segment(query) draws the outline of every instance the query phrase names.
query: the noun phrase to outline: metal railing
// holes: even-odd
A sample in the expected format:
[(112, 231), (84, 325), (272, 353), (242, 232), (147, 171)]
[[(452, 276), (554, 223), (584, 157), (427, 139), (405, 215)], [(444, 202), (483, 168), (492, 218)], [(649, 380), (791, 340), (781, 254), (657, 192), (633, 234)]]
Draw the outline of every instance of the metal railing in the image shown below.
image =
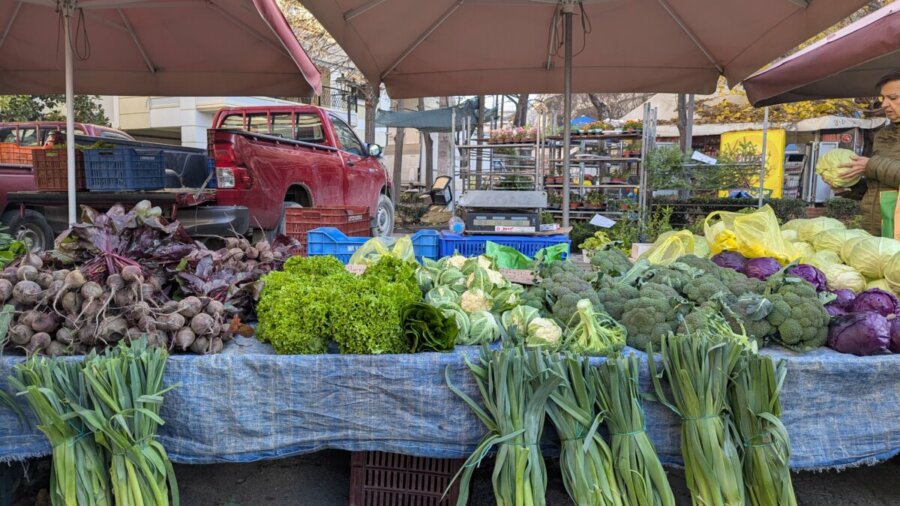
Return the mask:
[(310, 97), (283, 97), (284, 99), (327, 108), (335, 111), (348, 112), (354, 114), (358, 114), (358, 97), (351, 90), (344, 88), (336, 88), (327, 86), (323, 86), (321, 95)]

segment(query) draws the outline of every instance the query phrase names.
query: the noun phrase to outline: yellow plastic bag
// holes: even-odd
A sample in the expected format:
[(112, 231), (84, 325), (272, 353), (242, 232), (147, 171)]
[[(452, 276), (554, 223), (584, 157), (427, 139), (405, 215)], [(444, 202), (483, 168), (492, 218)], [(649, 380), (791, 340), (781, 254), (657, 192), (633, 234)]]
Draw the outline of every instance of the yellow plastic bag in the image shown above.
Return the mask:
[(666, 265), (670, 264), (680, 257), (686, 255), (692, 255), (695, 251), (695, 244), (694, 235), (688, 230), (666, 232), (660, 235), (650, 248), (638, 257), (639, 260), (648, 260), (651, 264)]
[(747, 214), (733, 212), (717, 211), (709, 214), (704, 223), (705, 236), (713, 255), (725, 250), (736, 251), (749, 258), (766, 257), (772, 257), (785, 264), (797, 259), (800, 255), (782, 235), (776, 216), (770, 206), (766, 205), (753, 213)]
[(389, 255), (410, 262), (416, 262), (412, 239), (408, 236), (403, 236), (395, 241), (390, 238), (376, 237), (369, 240), (360, 247), (351, 257), (349, 263), (351, 265), (370, 265), (376, 263), (383, 255)]

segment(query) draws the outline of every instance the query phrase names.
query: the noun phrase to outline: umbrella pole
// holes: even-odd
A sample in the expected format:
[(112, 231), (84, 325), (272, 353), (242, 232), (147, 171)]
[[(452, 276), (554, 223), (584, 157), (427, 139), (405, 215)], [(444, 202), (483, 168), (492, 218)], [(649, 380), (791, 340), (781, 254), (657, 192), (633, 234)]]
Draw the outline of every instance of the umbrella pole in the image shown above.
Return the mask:
[(571, 99), (572, 77), (572, 19), (574, 8), (574, 4), (567, 3), (562, 6), (564, 21), (565, 55), (564, 78), (564, 110), (563, 133), (563, 173), (564, 177), (562, 211), (563, 227), (568, 227), (570, 223), (569, 209), (570, 193), (570, 165), (571, 121)]
[(758, 206), (760, 209), (763, 205), (764, 199), (765, 181), (767, 158), (767, 136), (769, 125), (769, 109), (767, 105), (764, 110), (764, 116), (762, 138), (761, 144), (762, 146), (762, 151), (760, 172), (759, 181), (759, 187)]
[(76, 222), (76, 200), (75, 153), (74, 124), (74, 89), (73, 76), (74, 70), (70, 31), (71, 7), (66, 7), (64, 13), (65, 64), (65, 89), (66, 111), (66, 134), (67, 170), (68, 216), (70, 226)]

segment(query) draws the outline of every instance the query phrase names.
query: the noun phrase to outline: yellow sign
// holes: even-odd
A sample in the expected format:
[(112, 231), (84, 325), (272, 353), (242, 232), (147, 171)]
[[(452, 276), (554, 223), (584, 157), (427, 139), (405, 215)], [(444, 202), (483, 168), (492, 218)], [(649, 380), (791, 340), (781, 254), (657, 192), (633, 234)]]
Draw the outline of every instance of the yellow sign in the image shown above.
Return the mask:
[[(766, 157), (767, 170), (763, 186), (766, 190), (766, 196), (778, 198), (782, 197), (784, 179), (784, 157), (786, 137), (785, 130), (781, 129), (770, 129), (767, 134)], [(758, 153), (762, 152), (762, 131), (744, 131), (728, 132), (721, 135), (720, 146), (720, 154), (739, 144), (748, 142), (757, 148)], [(754, 188), (750, 189), (752, 194), (758, 195), (759, 181), (757, 177), (753, 181)], [(720, 196), (728, 196), (728, 192), (722, 191)]]

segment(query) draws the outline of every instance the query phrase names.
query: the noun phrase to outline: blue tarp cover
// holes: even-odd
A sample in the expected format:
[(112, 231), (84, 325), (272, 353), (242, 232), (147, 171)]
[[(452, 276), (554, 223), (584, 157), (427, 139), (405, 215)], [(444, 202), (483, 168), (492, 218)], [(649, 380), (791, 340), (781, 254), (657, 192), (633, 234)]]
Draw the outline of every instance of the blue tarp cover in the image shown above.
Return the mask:
[[(451, 380), (478, 400), (478, 394), (463, 361), (463, 354), (477, 355), (477, 347), (460, 347), (453, 353), (367, 356), (339, 355), (279, 356), (254, 340), (241, 338), (229, 345), (223, 354), (212, 356), (175, 355), (170, 358), (166, 373), (166, 383), (180, 385), (166, 396), (161, 415), (167, 421), (158, 436), (175, 463), (244, 462), (277, 458), (326, 449), (357, 451), (376, 450), (431, 457), (456, 458), (469, 456), (485, 430), (463, 402), (445, 386), (444, 371), (449, 366)], [(862, 357), (840, 354), (825, 348), (801, 355), (778, 348), (767, 348), (762, 352), (789, 361), (783, 395), (783, 420), (790, 434), (793, 452), (790, 464), (795, 469), (822, 469), (874, 463), (900, 453), (900, 355)], [(39, 430), (22, 425), (12, 411), (0, 406), (0, 460), (18, 460), (50, 454), (50, 446)], [(646, 401), (647, 430), (664, 464), (681, 464), (678, 418), (657, 403)], [(20, 358), (7, 355), (0, 359), (0, 387), (9, 389), (6, 378)], [(647, 392), (650, 387), (645, 367), (643, 386)]]

